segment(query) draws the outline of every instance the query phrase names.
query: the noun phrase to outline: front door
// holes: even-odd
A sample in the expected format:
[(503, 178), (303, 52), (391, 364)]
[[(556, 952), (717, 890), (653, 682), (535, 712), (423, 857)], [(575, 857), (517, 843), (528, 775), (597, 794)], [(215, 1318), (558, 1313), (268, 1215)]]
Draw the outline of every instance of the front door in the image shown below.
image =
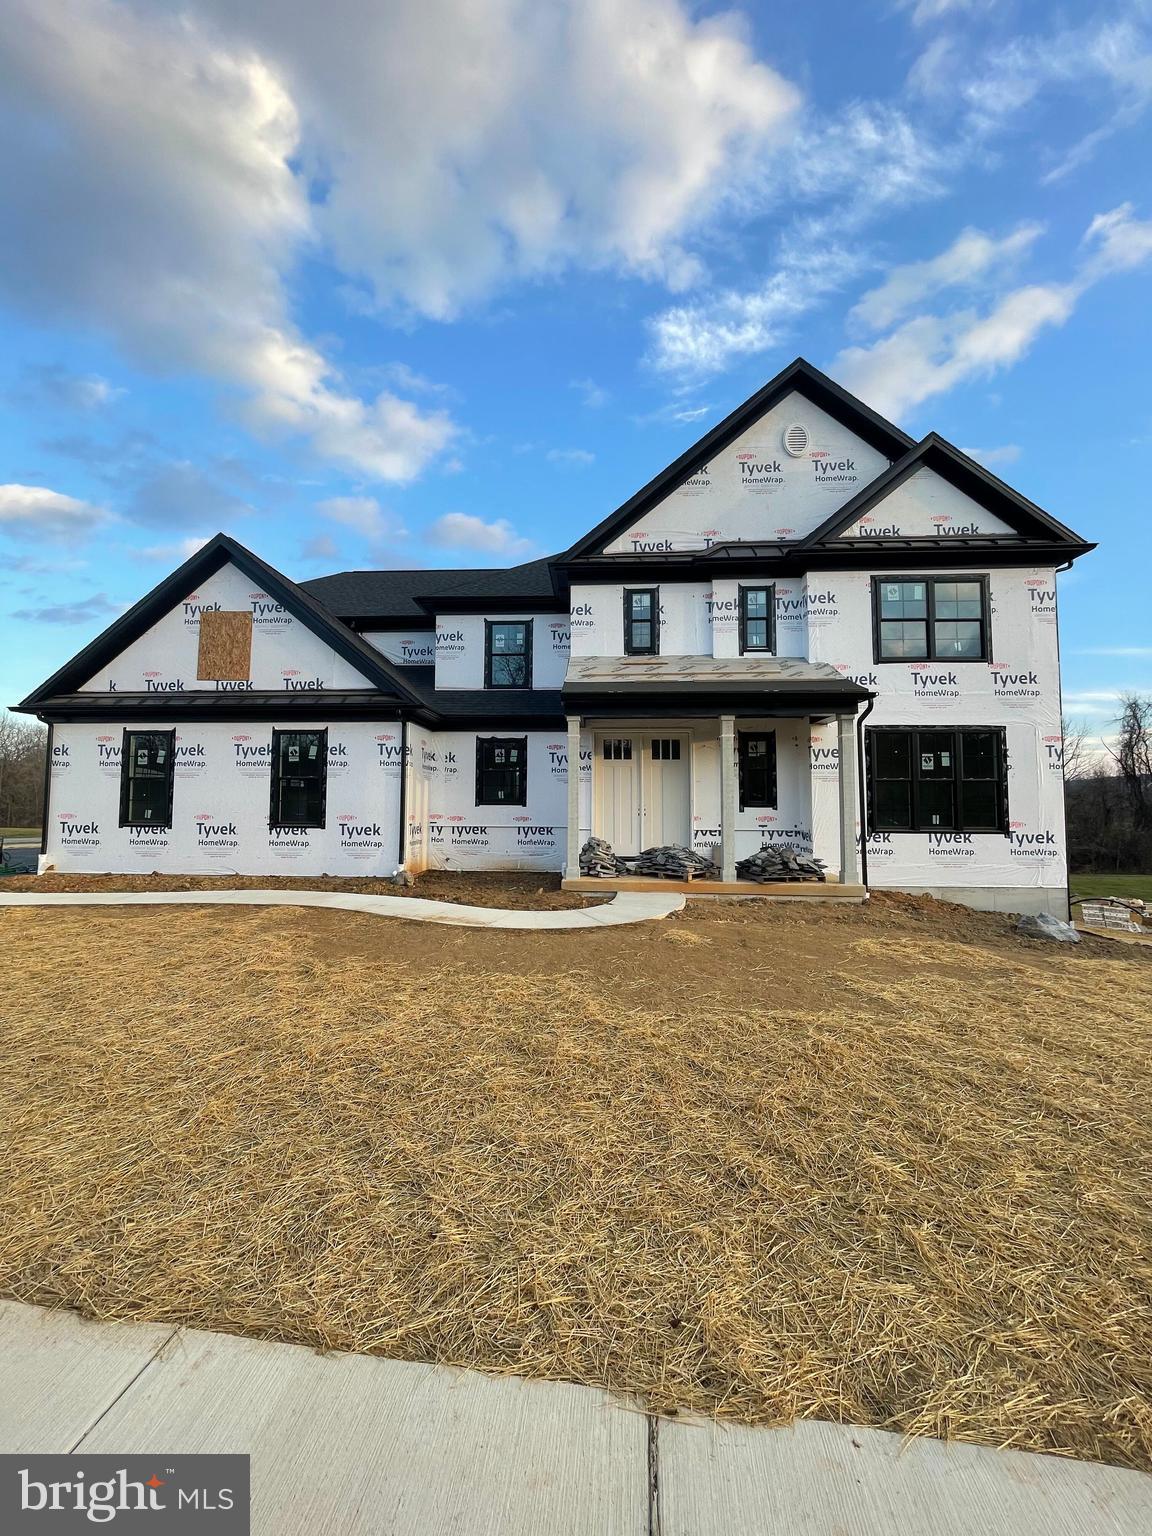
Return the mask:
[(689, 847), (691, 834), (689, 769), (690, 759), (688, 737), (678, 734), (644, 736), (642, 803), (643, 838), (645, 847), (672, 845)]
[(605, 733), (596, 737), (593, 782), (593, 835), (607, 841), (619, 855), (635, 855), (644, 848), (670, 844), (689, 846), (691, 831), (690, 768), (689, 740), (685, 734), (632, 733), (618, 735)]

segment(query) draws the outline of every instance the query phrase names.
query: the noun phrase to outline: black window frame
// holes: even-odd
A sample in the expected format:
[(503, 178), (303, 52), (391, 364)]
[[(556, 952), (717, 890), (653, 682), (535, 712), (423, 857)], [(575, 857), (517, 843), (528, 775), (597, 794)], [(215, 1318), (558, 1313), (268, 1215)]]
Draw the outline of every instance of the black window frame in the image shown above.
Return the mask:
[[(923, 835), (927, 833), (949, 833), (986, 836), (1010, 836), (1010, 820), (1006, 726), (998, 725), (978, 725), (958, 726), (922, 722), (915, 725), (891, 725), (868, 727), (865, 731), (865, 766), (869, 832), (887, 835)], [(920, 813), (920, 785), (923, 769), (917, 767), (917, 759), (921, 757), (920, 737), (945, 734), (953, 736), (956, 770), (951, 780), (954, 785), (954, 824), (946, 826), (926, 823)], [(909, 779), (891, 781), (910, 784), (910, 815), (913, 824), (908, 826), (881, 825), (877, 810), (876, 754), (880, 737), (884, 734), (909, 736)], [(961, 787), (965, 779), (965, 738), (990, 734), (997, 742), (997, 774), (991, 779), (972, 778), (967, 782), (994, 783), (998, 789), (995, 799), (999, 824), (995, 827), (975, 824), (965, 819)]]
[[(775, 596), (775, 584), (750, 583), (740, 585), (738, 595), (739, 644), (740, 654), (759, 654), (774, 655), (776, 647)], [(747, 640), (747, 628), (749, 621), (747, 610), (747, 595), (751, 592), (764, 592), (766, 607), (765, 617), (767, 641), (764, 647), (750, 645)]]
[[(624, 587), (623, 592), (624, 654), (629, 655), (660, 655), (660, 612), (659, 587)], [(634, 619), (631, 613), (631, 599), (638, 595), (648, 595), (650, 599), (651, 617), (649, 621)], [(637, 647), (633, 642), (632, 624), (650, 622), (651, 644), (647, 647)]]
[[(165, 730), (143, 730), (124, 728), (121, 749), (121, 777), (119, 807), (119, 824), (120, 828), (131, 827), (171, 829), (173, 818), (175, 750), (176, 732), (174, 728)], [(130, 744), (136, 737), (166, 737), (168, 741), (167, 759), (165, 821), (146, 821), (130, 816), (130, 788), (133, 778), (131, 771), (133, 765), (132, 754), (134, 749)]]
[[(270, 774), (269, 830), (324, 830), (326, 826), (328, 758), (328, 727), (318, 729), (310, 728), (272, 729)], [(320, 736), (319, 760), (322, 766), (320, 777), (321, 792), (320, 797), (319, 820), (287, 820), (277, 814), (278, 803), (282, 798), (278, 792), (278, 787), (283, 776), (280, 772), (281, 753), (280, 740), (290, 736)]]
[[(511, 805), (526, 806), (528, 783), (528, 736), (507, 737), (503, 736), (486, 737), (477, 735), (475, 745), (475, 804), (477, 808), (484, 806), (507, 806)], [(486, 748), (494, 748), (498, 746), (516, 746), (523, 750), (523, 764), (520, 770), (519, 798), (506, 798), (492, 799), (484, 798), (484, 773), (505, 772), (509, 771), (494, 764), (484, 765), (483, 753)]]
[[(988, 575), (967, 572), (926, 576), (910, 573), (872, 576), (872, 607), (873, 657), (877, 664), (907, 664), (918, 662), (953, 665), (989, 662), (992, 658), (990, 580)], [(981, 596), (981, 615), (980, 620), (982, 644), (980, 655), (964, 656), (938, 654), (935, 643), (936, 607), (935, 590), (936, 583), (958, 583), (979, 584)], [(902, 584), (923, 583), (926, 590), (926, 653), (921, 656), (886, 656), (882, 654), (882, 629), (880, 587), (883, 583)]]
[[(529, 619), (489, 620), (485, 619), (485, 656), (484, 687), (489, 690), (528, 689), (532, 687), (533, 620)], [(492, 635), (495, 627), (508, 627), (514, 625), (523, 628), (525, 638), (523, 655), (525, 663), (525, 678), (523, 682), (497, 682), (493, 680), (492, 664), (493, 660)], [(514, 655), (519, 653), (503, 652), (503, 656)]]
[[(739, 809), (777, 809), (779, 798), (777, 741), (775, 730), (759, 731), (740, 731), (737, 736), (738, 792)], [(754, 792), (749, 789), (748, 780), (750, 772), (747, 745), (752, 740), (769, 742), (771, 748), (769, 768), (771, 779), (770, 786), (765, 789), (766, 798), (762, 801), (752, 797)]]

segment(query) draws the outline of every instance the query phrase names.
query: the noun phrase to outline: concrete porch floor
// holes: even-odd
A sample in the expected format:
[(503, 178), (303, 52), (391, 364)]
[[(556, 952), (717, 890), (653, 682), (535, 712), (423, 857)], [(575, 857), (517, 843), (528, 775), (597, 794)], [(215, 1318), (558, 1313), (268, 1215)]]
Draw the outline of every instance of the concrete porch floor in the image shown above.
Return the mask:
[(732, 897), (771, 900), (837, 901), (859, 904), (867, 899), (867, 888), (861, 884), (843, 884), (830, 877), (825, 883), (804, 881), (759, 883), (749, 881), (697, 880), (685, 881), (657, 878), (627, 877), (601, 878), (595, 876), (562, 879), (562, 889), (583, 893), (624, 892), (665, 892), (681, 894), (688, 898), (711, 897)]

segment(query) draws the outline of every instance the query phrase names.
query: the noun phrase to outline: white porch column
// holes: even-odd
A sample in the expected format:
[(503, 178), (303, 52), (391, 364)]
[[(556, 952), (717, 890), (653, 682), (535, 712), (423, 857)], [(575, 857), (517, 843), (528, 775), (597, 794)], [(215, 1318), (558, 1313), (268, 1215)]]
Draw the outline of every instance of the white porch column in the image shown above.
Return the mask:
[(580, 716), (568, 716), (567, 721), (567, 836), (565, 878), (578, 879), (580, 875), (579, 859), (580, 839), (579, 815), (580, 795)]
[(859, 855), (856, 838), (858, 792), (855, 715), (842, 715), (837, 716), (838, 734), (839, 795), (841, 852), (840, 880), (845, 884), (859, 884)]
[(720, 716), (721, 823), (721, 875), (724, 882), (736, 881), (736, 826), (737, 804), (735, 723), (732, 715)]

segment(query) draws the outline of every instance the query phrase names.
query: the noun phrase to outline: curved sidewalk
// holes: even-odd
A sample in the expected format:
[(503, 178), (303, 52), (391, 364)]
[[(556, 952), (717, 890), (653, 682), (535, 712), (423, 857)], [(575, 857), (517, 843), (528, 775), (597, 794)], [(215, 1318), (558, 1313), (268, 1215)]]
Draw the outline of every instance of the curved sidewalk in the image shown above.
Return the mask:
[(621, 893), (603, 905), (568, 911), (531, 911), (470, 906), (422, 898), (307, 890), (252, 890), (212, 891), (49, 893), (0, 893), (0, 908), (57, 906), (194, 905), (287, 906), (342, 909), (377, 916), (468, 927), (523, 930), (588, 930), (663, 919), (685, 907), (685, 896), (675, 893)]

